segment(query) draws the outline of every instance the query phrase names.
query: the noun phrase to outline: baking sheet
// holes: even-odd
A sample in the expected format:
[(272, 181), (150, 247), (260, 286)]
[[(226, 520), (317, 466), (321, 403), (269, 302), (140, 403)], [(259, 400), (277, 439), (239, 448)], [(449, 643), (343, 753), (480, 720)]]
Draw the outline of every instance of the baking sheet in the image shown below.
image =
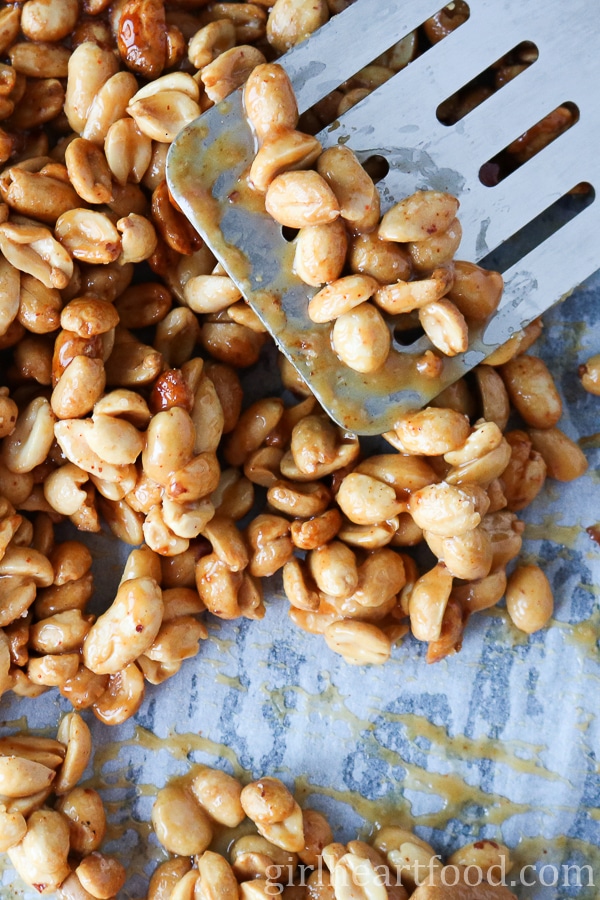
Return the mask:
[[(186, 662), (178, 675), (159, 687), (149, 686), (137, 717), (114, 730), (100, 724), (88, 710), (83, 714), (92, 729), (95, 752), (85, 783), (99, 789), (107, 805), (110, 825), (106, 850), (121, 858), (131, 876), (121, 896), (136, 899), (146, 894), (148, 874), (164, 856), (150, 832), (149, 817), (155, 792), (169, 777), (186, 772), (191, 761), (208, 762), (247, 777), (274, 773), (296, 788), (301, 800), (328, 813), (337, 840), (369, 833), (372, 821), (410, 823), (443, 854), (477, 837), (499, 838), (516, 849), (517, 869), (528, 862), (558, 867), (568, 863), (592, 866), (595, 885), (600, 885), (599, 667), (598, 660), (600, 548), (584, 530), (600, 520), (599, 486), (600, 400), (582, 391), (576, 366), (600, 349), (600, 272), (545, 318), (545, 333), (534, 350), (547, 360), (558, 382), (566, 408), (561, 425), (587, 452), (591, 470), (570, 486), (551, 482), (524, 515), (527, 522), (523, 558), (541, 562), (554, 585), (556, 608), (551, 628), (530, 637), (517, 632), (501, 607), (472, 617), (461, 653), (436, 665), (425, 664), (425, 646), (410, 638), (394, 650), (392, 660), (382, 668), (351, 668), (329, 650), (322, 639), (301, 633), (290, 622), (278, 579), (271, 580), (263, 622), (222, 622), (210, 617), (210, 637), (196, 659)], [(2, 734), (25, 728), (53, 735), (60, 715), (71, 708), (54, 690), (35, 700), (2, 699)], [(112, 541), (94, 538), (96, 582), (108, 600), (113, 595), (121, 570)], [(520, 898), (596, 898), (600, 888), (585, 886), (590, 872), (582, 871), (583, 887), (524, 885), (513, 887)], [(4, 857), (0, 886), (1, 898), (39, 896), (21, 886)], [(545, 868), (542, 881), (554, 876)]]

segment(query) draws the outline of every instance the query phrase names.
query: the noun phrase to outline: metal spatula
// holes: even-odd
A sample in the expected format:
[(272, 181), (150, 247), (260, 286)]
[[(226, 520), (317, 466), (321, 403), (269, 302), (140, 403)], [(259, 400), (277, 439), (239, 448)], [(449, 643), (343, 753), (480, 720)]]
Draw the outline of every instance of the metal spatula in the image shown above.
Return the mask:
[[(379, 185), (383, 210), (418, 189), (445, 190), (459, 197), (463, 239), (456, 257), (478, 262), (580, 182), (600, 182), (599, 137), (600, 44), (591, 0), (469, 0), (470, 18), (318, 135), (324, 147), (346, 142), (362, 160), (378, 155), (388, 160), (390, 171)], [(497, 313), (485, 325), (470, 328), (470, 347), (464, 354), (444, 359), (441, 377), (434, 379), (419, 374), (416, 364), (430, 344), (425, 336), (409, 347), (396, 342), (384, 368), (367, 376), (351, 370), (337, 358), (329, 343), (329, 326), (316, 325), (307, 317), (307, 303), (316, 290), (301, 282), (292, 271), (294, 247), (264, 210), (260, 197), (248, 188), (246, 176), (257, 148), (244, 116), (240, 89), (183, 130), (170, 150), (166, 169), (170, 191), (332, 418), (345, 428), (363, 434), (379, 434), (391, 429), (403, 410), (423, 406), (439, 392), (485, 358), (513, 334), (569, 292), (600, 266), (600, 207), (595, 201), (505, 271), (505, 292)], [(440, 9), (440, 0), (359, 0), (280, 60), (289, 75), (302, 113)], [(451, 128), (436, 119), (437, 106), (524, 40), (537, 45), (538, 61)], [(477, 176), (482, 165), (555, 108), (567, 101), (577, 106), (580, 116), (573, 127), (493, 188), (484, 186)]]

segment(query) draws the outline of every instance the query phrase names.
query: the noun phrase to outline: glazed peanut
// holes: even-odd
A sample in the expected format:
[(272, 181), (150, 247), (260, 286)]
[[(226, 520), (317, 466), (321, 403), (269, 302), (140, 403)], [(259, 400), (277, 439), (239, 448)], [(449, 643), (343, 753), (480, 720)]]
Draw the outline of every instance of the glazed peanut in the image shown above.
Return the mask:
[(458, 209), (458, 201), (450, 195), (442, 192), (432, 191), (420, 191), (398, 203), (385, 214), (379, 227), (379, 236), (387, 240), (402, 242), (411, 242), (429, 239), (432, 234), (440, 234), (446, 232), (455, 217)]
[(200, 804), (214, 820), (228, 827), (235, 827), (243, 820), (245, 813), (240, 800), (242, 786), (236, 779), (226, 773), (205, 766), (201, 766), (195, 769), (196, 774), (191, 784), (192, 792)]
[(132, 662), (150, 646), (158, 633), (162, 619), (163, 607), (161, 590), (153, 579), (144, 577), (127, 580), (120, 586), (115, 600), (107, 612), (102, 615), (92, 627), (84, 643), (83, 658), (87, 667), (97, 674), (115, 674)]
[(230, 865), (220, 854), (206, 850), (198, 860), (198, 870), (204, 896), (209, 900), (216, 900), (220, 898), (224, 900), (236, 900), (239, 894), (239, 887), (233, 871)]
[(600, 394), (600, 355), (596, 355), (588, 359), (586, 363), (582, 364), (579, 368), (579, 374), (582, 385), (586, 391), (596, 395)]
[(543, 627), (552, 615), (553, 609), (553, 597), (550, 585), (547, 578), (538, 566), (531, 565), (517, 567), (509, 578), (506, 590), (506, 601), (509, 614), (516, 626), (527, 633), (533, 633)]
[(265, 64), (265, 57), (257, 48), (250, 45), (239, 45), (223, 52), (215, 60), (204, 67), (201, 71), (200, 76), (208, 98), (216, 104), (246, 82), (252, 71), (258, 66)]
[(265, 138), (250, 168), (249, 179), (250, 183), (256, 190), (265, 193), (276, 176), (286, 171), (309, 168), (317, 159), (321, 151), (321, 145), (315, 137), (292, 130), (278, 133)]
[(453, 282), (448, 294), (449, 299), (453, 302), (467, 319), (484, 320), (496, 310), (501, 298), (503, 287), (503, 278), (499, 273), (483, 269), (472, 263), (457, 260), (454, 264), (454, 273)]
[(560, 481), (568, 482), (584, 474), (588, 467), (588, 462), (580, 447), (558, 428), (550, 428), (546, 429), (530, 429), (529, 434), (533, 447), (540, 453), (545, 463), (548, 476)]
[(368, 475), (354, 472), (344, 478), (340, 486), (336, 499), (343, 513), (354, 523), (364, 525), (377, 524), (394, 517), (399, 512), (403, 510), (404, 505), (398, 502), (394, 488)]
[(412, 494), (409, 503), (409, 511), (420, 528), (444, 537), (461, 535), (475, 528), (481, 522), (481, 515), (477, 508), (479, 498), (482, 494), (481, 490), (455, 487), (444, 482), (424, 487)]
[(452, 589), (452, 575), (443, 563), (440, 563), (416, 581), (411, 593), (409, 603), (409, 610), (412, 632), (417, 639), (427, 641), (434, 641), (438, 639), (441, 631), (443, 615)]
[(396, 314), (422, 308), (435, 301), (441, 300), (452, 282), (452, 272), (450, 268), (441, 268), (433, 271), (430, 276), (416, 281), (407, 281), (399, 280), (392, 284), (387, 284), (376, 291), (375, 296), (375, 301), (378, 306), (390, 314)]
[(323, 323), (331, 321), (348, 312), (368, 300), (378, 290), (378, 283), (368, 276), (356, 275), (351, 275), (334, 281), (317, 293), (311, 300), (308, 306), (308, 315), (314, 322)]
[(345, 261), (347, 249), (347, 239), (345, 227), (339, 219), (323, 225), (313, 225), (302, 228), (297, 236), (294, 260), (294, 270), (305, 283), (316, 286), (331, 282), (340, 277)]
[(448, 858), (448, 865), (478, 865), (485, 876), (493, 866), (503, 866), (503, 870), (508, 872), (511, 868), (510, 851), (504, 844), (491, 840), (482, 840), (463, 846)]
[(453, 356), (468, 349), (468, 327), (463, 315), (458, 308), (449, 299), (443, 298), (429, 303), (419, 310), (419, 320), (425, 332), (434, 346), (448, 356)]
[(190, 792), (181, 786), (171, 785), (159, 790), (152, 812), (152, 823), (160, 842), (171, 852), (184, 856), (202, 853), (209, 845), (212, 839), (212, 831), (209, 820)]
[(304, 848), (303, 818), (301, 809), (282, 782), (274, 778), (264, 778), (257, 782), (247, 785), (242, 791), (240, 799), (244, 811), (255, 823), (260, 834), (282, 849), (295, 853)]
[(450, 409), (439, 410), (429, 407), (424, 410), (408, 414), (402, 417), (395, 427), (396, 434), (405, 452), (430, 456), (437, 456), (459, 448), (463, 445), (469, 434), (469, 423), (467, 417)]
[(304, 172), (291, 172), (277, 175), (270, 184), (266, 192), (265, 205), (271, 216), (282, 225), (294, 228), (326, 224), (335, 220), (340, 214), (339, 204), (333, 192), (324, 179), (316, 172), (311, 170)]
[(340, 206), (340, 215), (347, 223), (350, 229), (355, 232), (369, 232), (374, 230), (379, 220), (380, 213), (379, 194), (372, 180), (363, 168), (353, 152), (347, 147), (341, 145), (325, 150), (318, 159), (317, 170), (333, 190)]
[(528, 425), (540, 429), (554, 427), (562, 414), (562, 403), (549, 370), (543, 361), (536, 357), (523, 355), (505, 363), (500, 370), (512, 403)]
[(412, 242), (407, 245), (413, 268), (418, 272), (429, 272), (439, 267), (450, 263), (459, 247), (462, 236), (462, 231), (459, 220), (455, 218), (450, 224), (446, 230), (441, 233), (437, 233), (426, 239)]
[(283, 68), (276, 63), (257, 65), (249, 76), (244, 91), (244, 101), (247, 115), (260, 140), (264, 140), (270, 133), (281, 130), (295, 128), (298, 120), (298, 113), (296, 101), (290, 82)]
[(31, 885), (42, 884), (46, 886), (46, 890), (56, 890), (70, 873), (67, 857), (69, 849), (69, 830), (65, 820), (60, 813), (50, 810), (35, 810), (29, 818), (27, 832), (19, 843), (7, 851), (12, 864), (25, 882)]
[(100, 847), (106, 831), (106, 817), (101, 797), (95, 790), (88, 788), (75, 787), (62, 796), (58, 801), (57, 809), (68, 819), (70, 843), (71, 848), (76, 852), (82, 855), (92, 852)]
[(341, 314), (335, 321), (332, 331), (332, 346), (342, 361), (355, 370), (362, 373), (376, 372), (384, 365), (390, 352), (391, 340), (388, 326), (374, 305), (366, 302), (357, 306), (351, 311)]
[(349, 665), (379, 665), (385, 663), (390, 656), (391, 648), (390, 640), (378, 626), (367, 623), (355, 621), (340, 621), (332, 623), (325, 628), (324, 635), (325, 640), (331, 650), (340, 654)]

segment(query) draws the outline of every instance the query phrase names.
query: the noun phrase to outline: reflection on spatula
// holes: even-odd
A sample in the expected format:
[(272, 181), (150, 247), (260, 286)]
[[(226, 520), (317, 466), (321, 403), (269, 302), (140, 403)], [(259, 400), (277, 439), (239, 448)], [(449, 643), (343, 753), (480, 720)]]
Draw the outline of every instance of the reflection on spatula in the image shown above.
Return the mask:
[[(420, 188), (446, 191), (459, 197), (463, 237), (457, 258), (475, 261), (482, 259), (582, 181), (594, 186), (600, 173), (598, 91), (600, 83), (600, 46), (590, 26), (590, 0), (469, 0), (470, 18), (318, 135), (324, 148), (341, 142), (352, 148), (361, 161), (380, 155), (389, 163), (389, 173), (379, 184), (383, 210)], [(368, 376), (352, 370), (338, 359), (330, 346), (329, 325), (317, 325), (308, 318), (306, 305), (316, 290), (303, 283), (292, 271), (294, 248), (264, 209), (262, 198), (248, 189), (247, 173), (256, 151), (255, 139), (244, 115), (242, 90), (238, 90), (183, 130), (168, 152), (167, 175), (170, 192), (332, 418), (348, 430), (364, 434), (380, 434), (391, 429), (403, 410), (423, 406), (441, 390), (483, 360), (512, 335), (569, 292), (600, 266), (600, 206), (594, 201), (505, 271), (505, 292), (498, 311), (483, 325), (471, 327), (468, 351), (444, 360), (441, 375), (434, 379), (418, 373), (416, 364), (430, 344), (425, 336), (409, 347), (395, 342), (384, 368)], [(439, 10), (441, 0), (359, 0), (281, 59), (296, 92), (300, 112), (305, 111)], [(540, 54), (535, 63), (453, 126), (442, 125), (436, 117), (437, 106), (523, 41), (533, 42)], [(569, 102), (580, 112), (575, 126), (494, 187), (484, 186), (479, 179), (480, 167), (557, 106)]]

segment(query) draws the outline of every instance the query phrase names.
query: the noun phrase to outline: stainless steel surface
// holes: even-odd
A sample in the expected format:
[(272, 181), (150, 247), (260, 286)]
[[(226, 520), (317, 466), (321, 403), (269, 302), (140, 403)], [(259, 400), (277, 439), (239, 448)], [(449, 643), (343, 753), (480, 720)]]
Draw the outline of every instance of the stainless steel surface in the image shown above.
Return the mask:
[[(600, 54), (590, 26), (590, 0), (575, 0), (567, 5), (554, 0), (470, 0), (470, 19), (318, 135), (325, 147), (345, 142), (363, 160), (377, 154), (386, 157), (391, 169), (379, 186), (385, 211), (396, 200), (424, 187), (447, 190), (459, 197), (463, 237), (458, 257), (479, 261), (581, 181), (597, 184), (600, 162), (594, 150), (600, 131), (596, 87), (600, 82)], [(506, 286), (500, 309), (485, 325), (471, 328), (469, 351), (446, 360), (439, 381), (417, 375), (416, 362), (430, 345), (426, 337), (406, 348), (394, 341), (393, 352), (383, 370), (365, 377), (339, 362), (329, 344), (329, 325), (316, 326), (307, 316), (307, 302), (315, 292), (292, 273), (293, 246), (282, 237), (281, 228), (254, 202), (249, 209), (234, 198), (248, 193), (246, 173), (257, 149), (243, 114), (242, 91), (238, 91), (185, 129), (170, 150), (167, 167), (169, 187), (176, 200), (241, 288), (242, 292), (334, 420), (358, 434), (379, 434), (391, 428), (403, 409), (424, 405), (443, 388), (480, 362), (515, 332), (563, 297), (600, 266), (600, 249), (593, 238), (600, 226), (600, 207), (595, 201), (503, 272)], [(438, 0), (408, 0), (402, 3), (359, 0), (281, 60), (293, 83), (302, 112), (440, 9)], [(536, 63), (453, 126), (442, 125), (435, 116), (439, 104), (522, 41), (531, 41), (540, 49)], [(561, 103), (575, 103), (580, 117), (573, 127), (495, 187), (485, 187), (478, 178), (480, 166)]]

